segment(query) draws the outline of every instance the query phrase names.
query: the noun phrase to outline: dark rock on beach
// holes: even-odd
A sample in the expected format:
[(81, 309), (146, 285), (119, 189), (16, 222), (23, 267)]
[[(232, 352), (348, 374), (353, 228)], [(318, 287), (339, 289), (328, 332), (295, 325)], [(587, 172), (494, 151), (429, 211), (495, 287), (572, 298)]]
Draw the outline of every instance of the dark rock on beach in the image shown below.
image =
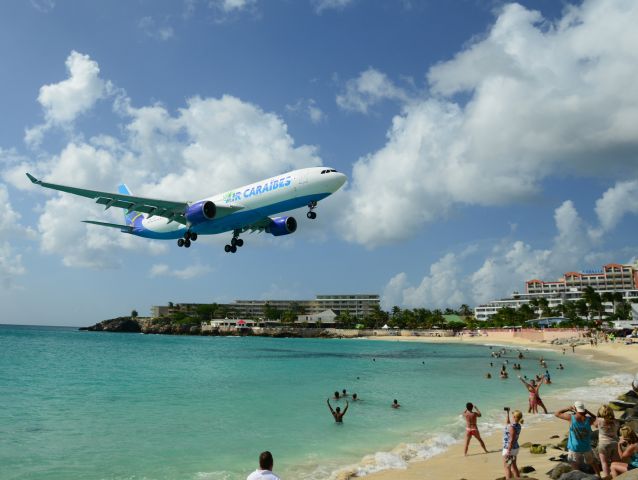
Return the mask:
[(587, 473), (577, 470), (573, 470), (560, 476), (558, 480), (600, 480), (599, 476), (593, 474)]
[(553, 480), (557, 480), (564, 474), (573, 470), (569, 463), (560, 463), (546, 473)]
[(634, 469), (627, 472), (616, 477), (616, 479), (621, 480), (638, 480), (638, 469)]

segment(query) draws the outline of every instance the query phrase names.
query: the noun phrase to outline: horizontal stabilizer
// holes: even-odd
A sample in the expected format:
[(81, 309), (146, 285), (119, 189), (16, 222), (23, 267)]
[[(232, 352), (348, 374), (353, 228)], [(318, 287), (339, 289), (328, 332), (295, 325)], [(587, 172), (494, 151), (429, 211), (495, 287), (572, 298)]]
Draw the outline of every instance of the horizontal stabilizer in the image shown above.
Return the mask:
[(125, 225), (116, 224), (96, 221), (87, 220), (83, 220), (84, 224), (85, 223), (102, 226), (106, 227), (117, 228), (124, 232), (128, 233), (132, 233), (133, 231), (133, 227)]

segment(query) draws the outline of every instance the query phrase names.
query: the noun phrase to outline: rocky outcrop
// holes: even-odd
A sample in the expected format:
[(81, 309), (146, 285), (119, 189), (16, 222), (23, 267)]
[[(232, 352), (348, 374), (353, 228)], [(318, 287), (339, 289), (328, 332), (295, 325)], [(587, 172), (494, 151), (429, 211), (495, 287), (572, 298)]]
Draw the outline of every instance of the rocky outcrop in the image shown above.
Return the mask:
[(89, 327), (83, 327), (78, 330), (97, 331), (120, 332), (135, 333), (139, 333), (141, 330), (140, 324), (134, 319), (130, 317), (119, 317), (112, 319), (106, 320)]
[(176, 322), (169, 319), (162, 318), (154, 319), (147, 318), (141, 319), (129, 317), (120, 317), (112, 319), (106, 320), (89, 327), (80, 328), (80, 330), (134, 333), (160, 334), (177, 335), (201, 335), (201, 327), (199, 323), (192, 323)]

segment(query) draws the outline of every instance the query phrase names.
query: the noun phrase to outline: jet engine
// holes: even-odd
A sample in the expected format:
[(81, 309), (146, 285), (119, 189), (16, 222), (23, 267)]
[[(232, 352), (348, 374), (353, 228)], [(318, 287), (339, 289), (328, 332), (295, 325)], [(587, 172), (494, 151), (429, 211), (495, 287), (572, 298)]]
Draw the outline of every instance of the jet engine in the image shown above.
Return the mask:
[(266, 232), (271, 234), (274, 236), (278, 236), (287, 235), (295, 232), (297, 228), (297, 222), (294, 217), (290, 216), (286, 217), (280, 217), (272, 218), (270, 223), (265, 229)]
[(215, 204), (211, 201), (200, 201), (189, 206), (185, 212), (185, 216), (190, 225), (195, 225), (204, 222), (208, 220), (212, 220), (216, 215), (216, 208)]

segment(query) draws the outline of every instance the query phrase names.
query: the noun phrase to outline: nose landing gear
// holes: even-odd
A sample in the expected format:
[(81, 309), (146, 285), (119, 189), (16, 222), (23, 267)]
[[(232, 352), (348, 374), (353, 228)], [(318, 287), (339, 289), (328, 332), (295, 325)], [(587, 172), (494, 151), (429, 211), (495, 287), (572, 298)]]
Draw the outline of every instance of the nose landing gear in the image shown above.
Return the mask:
[(317, 215), (315, 211), (314, 213), (314, 210), (317, 206), (317, 202), (315, 201), (311, 201), (308, 205), (309, 210), (307, 213), (307, 218), (311, 219), (315, 219)]

